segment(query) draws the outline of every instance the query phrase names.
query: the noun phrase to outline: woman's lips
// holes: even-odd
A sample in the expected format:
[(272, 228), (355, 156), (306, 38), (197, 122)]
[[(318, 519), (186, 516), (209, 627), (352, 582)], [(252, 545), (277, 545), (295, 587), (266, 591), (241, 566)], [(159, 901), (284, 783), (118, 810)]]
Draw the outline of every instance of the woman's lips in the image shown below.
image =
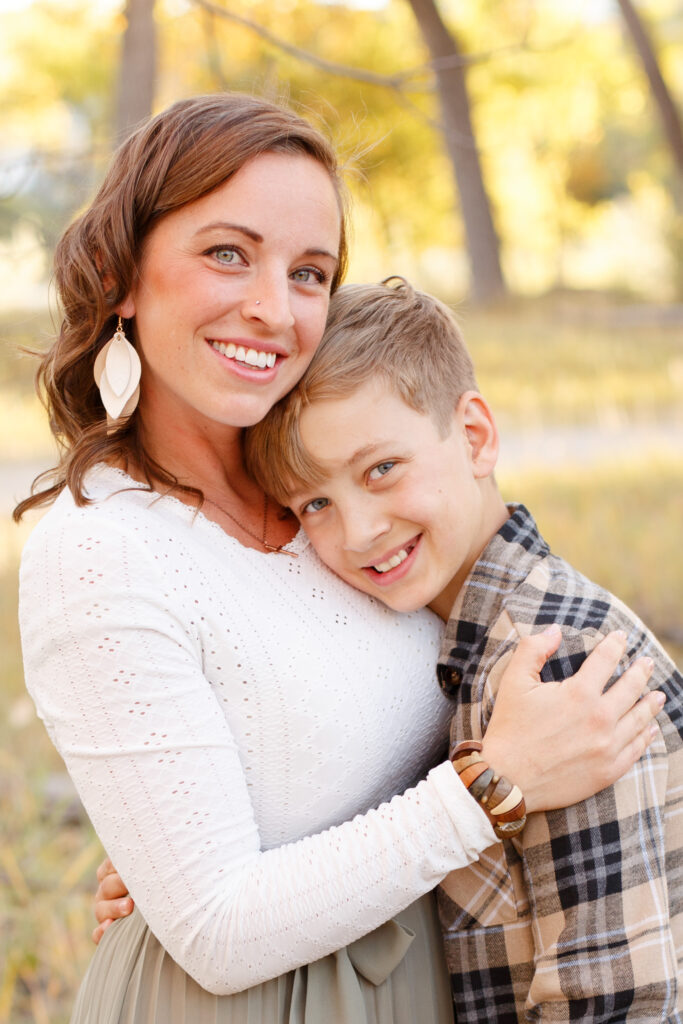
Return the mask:
[[(236, 375), (246, 380), (267, 383), (273, 379), (278, 372), (278, 368), (286, 358), (284, 354), (272, 350), (249, 347), (232, 342), (222, 342), (206, 338), (208, 346), (217, 357)], [(235, 354), (229, 354), (234, 346)]]
[(210, 346), (225, 357), (253, 368), (264, 369), (274, 367), (279, 353), (273, 350), (264, 349), (232, 342), (224, 342), (212, 339), (208, 339)]

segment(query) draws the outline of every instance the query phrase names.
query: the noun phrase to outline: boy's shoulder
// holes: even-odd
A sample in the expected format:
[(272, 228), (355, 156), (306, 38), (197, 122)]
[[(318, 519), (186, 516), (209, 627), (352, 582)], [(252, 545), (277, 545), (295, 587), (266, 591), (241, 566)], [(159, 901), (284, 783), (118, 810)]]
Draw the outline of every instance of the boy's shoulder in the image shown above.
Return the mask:
[(545, 550), (536, 552), (534, 557), (524, 560), (515, 557), (514, 563), (518, 575), (502, 598), (499, 611), (508, 618), (520, 636), (543, 629), (553, 623), (561, 626), (565, 640), (575, 635), (599, 638), (612, 630), (621, 629), (630, 634), (651, 634), (637, 614), (618, 597), (596, 582), (586, 576), (564, 558), (556, 554), (543, 542)]
[(555, 623), (561, 626), (563, 637), (559, 650), (548, 660), (541, 676), (545, 681), (565, 679), (578, 670), (588, 654), (604, 635), (613, 630), (624, 630), (629, 638), (622, 668), (635, 658), (647, 654), (655, 660), (654, 685), (660, 685), (663, 679), (674, 679), (676, 689), (683, 689), (683, 681), (674, 664), (651, 632), (634, 612), (617, 597), (582, 573), (563, 558), (553, 553), (541, 535), (530, 512), (522, 505), (510, 506), (510, 516), (485, 548), (463, 587), (446, 628), (439, 661), (438, 675), (444, 690), (462, 699), (463, 694), (481, 673), (509, 653), (521, 637), (538, 632)]
[[(617, 596), (582, 573), (564, 558), (554, 553), (540, 535), (531, 515), (522, 505), (513, 511), (505, 543), (512, 549), (508, 554), (518, 573), (517, 581), (502, 598), (501, 611), (520, 637), (547, 627), (554, 622), (562, 628), (563, 639), (560, 648), (550, 659), (542, 676), (546, 679), (563, 679), (577, 670), (585, 657), (604, 635), (614, 630), (624, 630), (628, 638), (625, 658), (628, 662), (645, 654), (651, 656), (665, 674), (676, 673), (676, 668), (652, 632), (634, 611)], [(521, 560), (515, 548), (521, 535), (526, 539), (535, 536), (538, 543), (529, 545), (530, 557)]]

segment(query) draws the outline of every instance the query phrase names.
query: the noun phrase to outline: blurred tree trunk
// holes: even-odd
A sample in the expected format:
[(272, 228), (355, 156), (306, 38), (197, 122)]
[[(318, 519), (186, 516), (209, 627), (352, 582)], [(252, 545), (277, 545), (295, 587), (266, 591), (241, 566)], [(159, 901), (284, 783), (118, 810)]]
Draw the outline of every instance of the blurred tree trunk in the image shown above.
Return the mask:
[(154, 19), (154, 0), (127, 0), (125, 12), (127, 25), (124, 33), (119, 75), (116, 117), (116, 139), (120, 144), (139, 123), (149, 117), (152, 112), (155, 90), (157, 63), (157, 50), (156, 27)]
[(500, 261), (500, 241), (494, 225), (490, 201), (485, 186), (472, 123), (465, 76), (465, 68), (459, 44), (444, 23), (433, 0), (408, 0), (430, 53), (435, 67), (445, 141), (452, 164), (464, 222), (471, 273), (471, 288), (473, 300), (484, 303), (504, 297), (506, 291)]
[(648, 79), (653, 97), (658, 108), (667, 140), (672, 151), (678, 171), (683, 177), (683, 122), (664, 78), (652, 43), (645, 26), (631, 0), (617, 0), (626, 24)]

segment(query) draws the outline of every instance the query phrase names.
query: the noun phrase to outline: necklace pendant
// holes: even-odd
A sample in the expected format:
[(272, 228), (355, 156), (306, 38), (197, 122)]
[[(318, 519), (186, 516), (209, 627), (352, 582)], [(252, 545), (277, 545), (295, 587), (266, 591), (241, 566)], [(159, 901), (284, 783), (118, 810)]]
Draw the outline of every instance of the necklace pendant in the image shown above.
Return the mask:
[(264, 541), (262, 543), (269, 553), (275, 553), (280, 554), (294, 558), (298, 558), (298, 554), (294, 552), (285, 550), (283, 546), (275, 546), (271, 545)]
[(275, 546), (270, 544), (266, 539), (269, 502), (267, 494), (264, 494), (263, 525), (262, 535), (260, 537), (236, 518), (233, 514), (213, 500), (204, 496), (203, 500), (221, 512), (241, 529), (245, 533), (254, 540), (258, 541), (266, 550), (269, 553), (276, 553), (285, 555), (294, 558), (298, 558), (298, 554), (294, 552), (285, 550), (283, 545)]

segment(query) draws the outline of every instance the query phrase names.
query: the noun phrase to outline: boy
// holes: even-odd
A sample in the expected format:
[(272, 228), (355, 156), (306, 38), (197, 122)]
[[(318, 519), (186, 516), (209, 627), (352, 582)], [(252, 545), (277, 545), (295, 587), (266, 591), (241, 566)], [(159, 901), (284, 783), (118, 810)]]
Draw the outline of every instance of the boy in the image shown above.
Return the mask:
[(458, 1024), (525, 1020), (675, 1022), (683, 1020), (683, 816), (683, 679), (652, 635), (625, 606), (550, 552), (524, 506), (505, 506), (493, 477), (499, 441), (491, 410), (477, 390), (473, 368), (458, 329), (446, 307), (400, 280), (396, 286), (345, 286), (333, 298), (325, 337), (304, 379), (247, 437), (247, 455), (259, 483), (297, 514), (322, 559), (344, 580), (400, 611), (428, 605), (448, 622), (437, 672), (441, 685), (456, 702), (450, 744), (481, 738), (487, 726), (501, 673), (519, 637), (558, 622), (564, 642), (543, 670), (544, 680), (562, 680), (575, 671), (603, 632), (622, 628), (629, 636), (629, 658), (648, 653), (656, 662), (650, 685), (667, 693), (660, 736), (628, 775), (593, 798), (562, 811), (531, 815), (522, 833), (486, 851), (477, 864), (448, 876), (439, 889), (439, 903)]

